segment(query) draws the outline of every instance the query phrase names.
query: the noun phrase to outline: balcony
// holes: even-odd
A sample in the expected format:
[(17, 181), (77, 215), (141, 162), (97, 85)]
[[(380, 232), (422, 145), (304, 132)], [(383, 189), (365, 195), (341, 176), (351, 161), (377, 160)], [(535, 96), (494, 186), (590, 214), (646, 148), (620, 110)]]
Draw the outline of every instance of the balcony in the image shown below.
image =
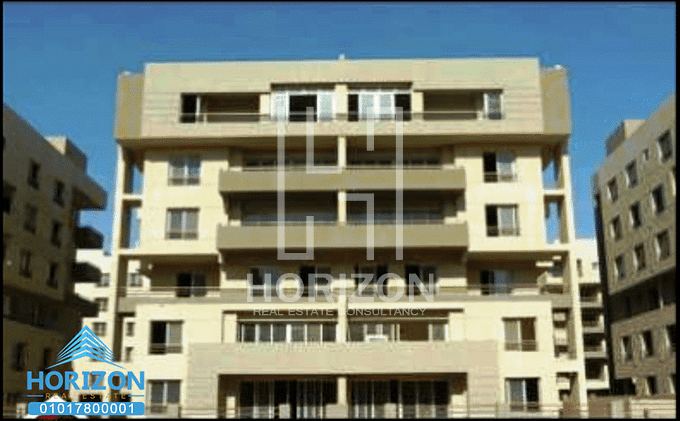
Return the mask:
[[(319, 167), (319, 173), (307, 173), (306, 168), (302, 167), (286, 167), (284, 173), (286, 189), (298, 191), (341, 190), (387, 190), (396, 188), (396, 167), (392, 166), (379, 167), (355, 166), (341, 169), (337, 167)], [(403, 189), (408, 190), (461, 190), (465, 189), (465, 173), (463, 168), (445, 169), (439, 166), (405, 167), (403, 169)], [(239, 192), (270, 192), (277, 191), (277, 166), (248, 169), (241, 171), (220, 171), (219, 190), (224, 193)]]
[(72, 271), (72, 281), (75, 283), (98, 283), (101, 277), (101, 273), (100, 269), (93, 265), (89, 263), (85, 262), (77, 262), (73, 264)]
[(598, 295), (594, 296), (580, 296), (581, 307), (586, 308), (599, 308), (603, 306), (603, 300), (601, 295)]
[(589, 320), (583, 320), (583, 334), (597, 334), (604, 333), (604, 323), (599, 320), (595, 321)]
[(74, 235), (74, 239), (76, 248), (81, 249), (101, 249), (103, 246), (103, 235), (93, 228), (88, 226), (84, 227), (76, 227)]
[(607, 354), (605, 346), (601, 345), (584, 345), (584, 354), (585, 358), (594, 359), (600, 359), (607, 358)]
[(563, 276), (557, 274), (553, 271), (548, 270), (542, 273), (537, 279), (537, 283), (540, 289), (559, 289), (564, 288), (564, 280)]
[[(367, 248), (367, 231), (370, 226), (360, 225), (313, 224), (313, 239), (308, 243), (306, 239), (306, 228), (304, 224), (296, 225), (288, 224), (284, 227), (286, 248), (306, 249), (308, 245), (317, 248)], [(421, 224), (403, 225), (403, 247), (412, 247), (435, 248), (443, 247), (452, 248), (467, 248), (469, 243), (467, 224), (463, 222), (452, 224)], [(278, 231), (278, 225), (252, 226), (227, 226), (219, 225), (217, 235), (217, 248), (223, 250), (254, 249), (273, 249), (277, 247)], [(394, 248), (397, 243), (397, 225), (388, 224), (380, 225), (374, 225), (373, 248)]]
[(266, 375), (365, 374), (436, 373), (469, 372), (488, 365), (488, 361), (496, 361), (499, 345), (496, 341), (456, 341), (452, 342), (399, 342), (377, 343), (355, 342), (336, 342), (324, 344), (297, 344), (197, 343), (192, 344), (188, 353), (188, 363), (200, 370), (208, 370), (212, 373), (241, 375), (245, 373), (252, 375)]

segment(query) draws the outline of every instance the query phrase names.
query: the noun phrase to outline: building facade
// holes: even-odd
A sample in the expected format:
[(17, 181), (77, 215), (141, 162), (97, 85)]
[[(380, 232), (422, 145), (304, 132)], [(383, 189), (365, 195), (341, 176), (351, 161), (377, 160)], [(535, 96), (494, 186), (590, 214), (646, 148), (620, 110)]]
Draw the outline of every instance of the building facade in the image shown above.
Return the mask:
[[(536, 58), (518, 59), (478, 59), (183, 63), (148, 63), (142, 72), (119, 75), (115, 131), (118, 153), (111, 282), (117, 293), (110, 345), (116, 355), (132, 355), (125, 369), (145, 372), (146, 394), (147, 416), (292, 417), (415, 417), (538, 412), (555, 416), (564, 408), (587, 410), (582, 317), (576, 263), (568, 147), (571, 119), (566, 69), (542, 67)], [(126, 278), (132, 267), (139, 268), (139, 282), (130, 286)], [(134, 333), (126, 335), (127, 323), (134, 323)]]
[(610, 356), (613, 366), (611, 383), (615, 392), (640, 396), (675, 395), (675, 321), (676, 207), (675, 143), (676, 135), (674, 93), (646, 120), (625, 120), (606, 142), (607, 158), (593, 178), (596, 224), (603, 282), (607, 290), (606, 311)]
[[(80, 211), (103, 209), (106, 203), (106, 192), (86, 174), (86, 157), (70, 140), (60, 136), (44, 138), (5, 104), (3, 110), (3, 408), (6, 416), (15, 415), (17, 405), (24, 406), (28, 400), (27, 371), (37, 372), (57, 363), (57, 354), (81, 328), (81, 316), (97, 314), (95, 304), (74, 295), (74, 283), (96, 282), (99, 274), (96, 268), (86, 263), (76, 261), (76, 248), (102, 248), (103, 236), (92, 228), (79, 225)], [(70, 364), (64, 364), (52, 370), (62, 372), (70, 369)]]

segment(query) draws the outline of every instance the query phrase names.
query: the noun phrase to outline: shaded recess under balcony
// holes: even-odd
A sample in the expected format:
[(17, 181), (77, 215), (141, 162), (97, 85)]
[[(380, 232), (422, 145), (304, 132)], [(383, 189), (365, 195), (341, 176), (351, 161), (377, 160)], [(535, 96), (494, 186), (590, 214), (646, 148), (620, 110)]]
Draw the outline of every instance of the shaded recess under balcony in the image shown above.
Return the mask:
[(74, 238), (76, 248), (83, 249), (101, 249), (103, 245), (103, 235), (99, 232), (93, 228), (88, 226), (82, 227), (78, 226), (75, 231)]
[(427, 121), (448, 120), (476, 120), (484, 118), (495, 120), (502, 119), (501, 95), (500, 91), (459, 90), (461, 91), (423, 91), (423, 119)]
[(99, 268), (95, 266), (90, 263), (84, 262), (75, 262), (72, 267), (72, 281), (75, 283), (98, 283), (101, 277), (101, 272)]
[(256, 122), (260, 121), (260, 99), (258, 93), (187, 93), (181, 95), (181, 106), (180, 123), (187, 123), (205, 122), (212, 123), (239, 122)]

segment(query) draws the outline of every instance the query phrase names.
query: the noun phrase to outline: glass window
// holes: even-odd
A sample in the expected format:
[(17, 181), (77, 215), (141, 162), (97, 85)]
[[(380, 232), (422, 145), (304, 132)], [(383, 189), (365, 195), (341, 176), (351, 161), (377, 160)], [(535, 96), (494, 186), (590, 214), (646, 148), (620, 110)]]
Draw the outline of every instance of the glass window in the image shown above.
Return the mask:
[(638, 183), (638, 179), (637, 172), (636, 163), (635, 161), (631, 161), (625, 168), (627, 177), (628, 187), (631, 188), (635, 187)]
[(609, 181), (608, 186), (608, 191), (611, 202), (615, 202), (618, 198), (618, 190), (617, 183), (615, 178), (613, 178)]
[(505, 349), (509, 351), (537, 351), (534, 323), (535, 323), (535, 320), (531, 318), (522, 318), (520, 319), (503, 319), (505, 334)]
[(620, 240), (622, 237), (622, 227), (621, 220), (619, 216), (615, 216), (617, 217), (613, 218), (610, 224), (611, 226), (611, 237), (615, 240)]
[(539, 411), (539, 399), (538, 378), (527, 378), (525, 379), (506, 379), (506, 399), (510, 407), (511, 411)]
[(640, 271), (646, 268), (646, 259), (644, 247), (644, 244), (640, 243), (641, 244), (636, 245), (634, 249), (634, 260), (637, 271)]
[(38, 183), (39, 177), (40, 165), (34, 161), (32, 159), (29, 166), (28, 184), (33, 188), (36, 189), (40, 188), (39, 187), (39, 181)]
[(615, 268), (616, 276), (618, 280), (624, 279), (626, 275), (625, 270), (625, 260), (624, 255), (620, 255), (615, 258)]
[(673, 152), (672, 148), (671, 135), (670, 131), (666, 131), (659, 137), (657, 141), (659, 151), (660, 161), (664, 162), (672, 157)]
[(634, 228), (638, 228), (642, 223), (641, 213), (640, 208), (640, 204), (639, 202), (635, 202), (630, 208), (630, 216), (631, 226)]
[(24, 229), (34, 234), (36, 233), (36, 226), (38, 210), (37, 207), (29, 204), (27, 204), (25, 208), (25, 216)]
[(487, 235), (491, 237), (502, 236), (519, 236), (518, 216), (517, 205), (488, 205), (486, 209)]
[(656, 248), (657, 252), (658, 260), (664, 260), (670, 257), (670, 240), (668, 230), (666, 230), (656, 235)]
[(198, 239), (198, 209), (168, 209), (167, 214), (167, 224), (166, 239)]
[(484, 94), (484, 98), (485, 114), (487, 119), (493, 120), (497, 120), (502, 118), (502, 99), (501, 92), (487, 92)]
[(53, 201), (59, 205), (62, 206), (64, 205), (64, 194), (65, 186), (63, 182), (57, 180), (55, 183), (55, 187), (54, 192)]
[(169, 174), (168, 179), (169, 185), (196, 185), (200, 183), (200, 174), (201, 162), (199, 157), (195, 156), (184, 156), (180, 157), (174, 157), (169, 160)]
[(659, 214), (665, 210), (665, 197), (664, 192), (663, 185), (660, 184), (652, 191), (651, 196), (652, 209), (655, 214)]

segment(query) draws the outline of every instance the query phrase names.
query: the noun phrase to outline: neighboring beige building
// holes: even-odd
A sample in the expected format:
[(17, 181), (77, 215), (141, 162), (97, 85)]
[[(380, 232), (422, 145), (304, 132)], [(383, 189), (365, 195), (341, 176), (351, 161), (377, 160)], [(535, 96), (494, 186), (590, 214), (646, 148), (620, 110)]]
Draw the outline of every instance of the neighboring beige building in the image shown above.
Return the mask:
[[(106, 192), (86, 174), (86, 156), (69, 140), (62, 136), (44, 138), (25, 121), (6, 105), (3, 105), (3, 411), (5, 416), (15, 415), (17, 405), (24, 408), (27, 401), (27, 371), (41, 371), (57, 362), (57, 354), (81, 328), (81, 316), (97, 314), (95, 304), (74, 295), (74, 283), (97, 281), (99, 274), (98, 269), (84, 262), (76, 262), (76, 248), (102, 248), (102, 235), (90, 227), (79, 226), (80, 211), (105, 208)], [(68, 363), (50, 371), (63, 371), (71, 369)]]
[(607, 353), (605, 333), (604, 304), (603, 288), (600, 277), (598, 252), (596, 238), (590, 239), (576, 239), (576, 271), (578, 275), (582, 316), (585, 365), (586, 386), (589, 397), (609, 395), (609, 365), (607, 359)]
[(674, 93), (646, 120), (625, 120), (606, 142), (607, 157), (595, 176), (593, 182), (596, 210), (596, 220), (603, 279), (606, 283), (609, 346), (613, 363), (612, 387), (615, 393), (634, 394), (638, 396), (660, 395), (675, 397), (676, 357), (675, 353), (676, 287), (676, 223), (676, 168), (676, 104)]
[[(576, 274), (575, 241), (568, 142), (572, 128), (566, 69), (542, 67), (536, 58), (178, 63), (148, 63), (141, 73), (119, 75), (115, 131), (119, 156), (114, 214), (111, 286), (118, 291), (107, 341), (128, 371), (145, 371), (145, 396), (131, 400), (147, 402), (147, 416), (216, 417), (399, 417), (456, 416), (538, 412), (556, 416), (560, 410), (587, 412), (580, 282)], [(351, 299), (363, 274), (389, 274), (385, 289), (391, 298), (409, 274), (436, 281), (434, 291), (365, 303)], [(332, 275), (330, 299), (320, 286), (306, 288), (298, 301), (263, 297), (276, 285), (265, 278), (283, 276), (279, 286), (290, 297), (293, 276)], [(374, 256), (367, 250), (366, 197), (355, 193), (374, 194)], [(399, 232), (396, 213), (398, 178), (403, 180), (403, 251), (396, 247)], [(277, 184), (285, 181), (286, 222), (277, 236)], [(307, 132), (314, 129), (313, 163), (326, 170), (304, 171)], [(306, 215), (313, 215), (313, 260), (306, 260)], [(276, 169), (278, 134), (285, 135), (283, 169), (279, 180)], [(129, 285), (126, 274), (139, 268), (141, 283)], [(379, 289), (372, 283), (361, 294), (373, 298)], [(277, 252), (278, 238), (286, 245), (287, 258)], [(395, 170), (402, 150), (404, 167), (400, 177)], [(403, 125), (396, 123), (397, 109), (403, 109)], [(308, 108), (314, 123), (304, 123)], [(127, 323), (134, 323), (134, 331), (127, 335)]]

